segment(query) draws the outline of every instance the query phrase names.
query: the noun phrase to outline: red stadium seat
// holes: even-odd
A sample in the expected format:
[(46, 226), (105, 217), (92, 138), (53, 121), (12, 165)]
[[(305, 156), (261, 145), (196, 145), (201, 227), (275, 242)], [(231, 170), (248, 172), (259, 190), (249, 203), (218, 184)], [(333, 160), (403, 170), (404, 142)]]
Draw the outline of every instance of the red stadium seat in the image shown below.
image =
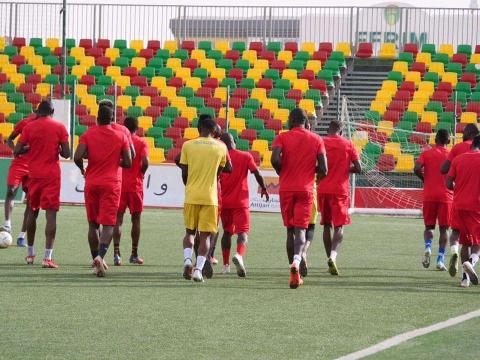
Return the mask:
[[(55, 65), (53, 68), (52, 73), (60, 76), (63, 74), (63, 70), (62, 65), (58, 64), (60, 65)], [(68, 73), (68, 67), (67, 69), (67, 75)]]
[(110, 48), (110, 40), (108, 39), (98, 39), (97, 42), (96, 47), (100, 48), (104, 50), (108, 48)]
[(416, 54), (417, 56), (418, 50), (418, 45), (415, 43), (408, 43), (404, 45), (404, 52), (409, 52), (413, 54), (415, 58)]
[(449, 94), (447, 93), (448, 92), (436, 90), (432, 95), (430, 99), (432, 101), (438, 101), (440, 102), (445, 106), (449, 100)]
[(145, 109), (145, 116), (149, 116), (153, 118), (155, 122), (157, 117), (161, 116), (162, 111), (162, 107), (156, 106), (150, 106)]
[(240, 82), (243, 78), (243, 70), (238, 68), (233, 68), (229, 70), (228, 77), (233, 78), (236, 80), (237, 84), (241, 83)]
[(21, 47), (26, 46), (26, 39), (22, 37), (14, 37), (13, 41), (12, 42), (12, 46), (14, 46), (18, 48), (19, 51)]
[(111, 59), (107, 57), (102, 56), (97, 58), (96, 57), (95, 63), (97, 66), (101, 66), (105, 69), (110, 66), (111, 66)]
[(319, 45), (319, 49), (317, 50), (325, 52), (328, 54), (328, 58), (333, 50), (333, 46), (331, 42), (321, 42)]
[(173, 77), (168, 80), (168, 86), (171, 86), (177, 88), (177, 91), (181, 88), (183, 87), (183, 78)]
[(176, 117), (173, 123), (173, 127), (175, 128), (184, 129), (189, 127), (189, 122), (187, 118), (181, 117)]
[(41, 75), (37, 74), (31, 74), (27, 76), (26, 81), (27, 83), (34, 84), (34, 85), (38, 84), (42, 82), (42, 78)]
[(153, 106), (162, 108), (162, 109), (170, 105), (169, 104), (168, 98), (161, 96), (156, 96), (151, 98), (151, 105)]
[(453, 92), (453, 88), (451, 83), (449, 82), (439, 82), (437, 87), (437, 91), (441, 91), (446, 92), (449, 96)]
[(258, 109), (255, 114), (255, 117), (265, 120), (265, 121), (271, 119), (271, 117), (270, 110), (266, 109)]
[(411, 97), (411, 93), (407, 90), (399, 90), (395, 93), (394, 100), (397, 100), (406, 102), (410, 101)]
[(373, 47), (372, 43), (359, 43), (358, 48), (356, 55), (356, 57), (361, 58), (370, 58), (373, 54)]
[(216, 118), (216, 123), (220, 126), (222, 130), (225, 130), (226, 126), (226, 119), (222, 118)]
[(395, 125), (400, 121), (401, 113), (401, 112), (393, 110), (387, 110), (384, 114), (383, 119), (385, 120), (392, 121), (394, 124)]
[(24, 84), (20, 84), (17, 90), (19, 93), (23, 93), (25, 95), (30, 94), (34, 92), (34, 89), (33, 84), (29, 83), (22, 83)]
[(455, 107), (455, 103), (452, 101), (450, 101), (445, 104), (445, 112), (454, 112), (454, 114), (456, 110), (457, 116), (460, 116), (462, 113), (462, 105), (461, 103), (457, 103)]
[(184, 40), (181, 45), (181, 49), (187, 50), (189, 54), (195, 49), (195, 42), (193, 41)]
[(90, 39), (80, 39), (79, 43), (79, 47), (83, 47), (85, 49), (89, 49), (93, 47), (93, 41)]
[(198, 61), (195, 59), (186, 59), (184, 62), (183, 67), (191, 69), (192, 74), (193, 72), (198, 66)]
[(183, 137), (183, 128), (171, 127), (165, 130), (165, 134), (164, 136), (168, 138), (175, 139)]
[(142, 76), (134, 76), (136, 77), (132, 77), (130, 81), (131, 82), (131, 86), (134, 86), (143, 87), (148, 85), (148, 80), (146, 77)]
[(381, 132), (377, 132), (373, 130), (372, 132), (371, 128), (369, 132), (368, 130), (369, 135), (369, 139), (371, 142), (378, 143), (384, 145), (387, 141), (388, 138), (387, 137), (385, 133)]
[(243, 105), (244, 101), (241, 98), (231, 97), (229, 103), (229, 107), (233, 108), (235, 111), (239, 111), (237, 110), (243, 107)]
[(236, 88), (233, 93), (232, 96), (232, 98), (240, 98), (238, 99), (244, 100), (248, 98), (249, 97), (248, 90), (249, 89), (243, 88)]
[(325, 80), (319, 80), (315, 79), (317, 80), (312, 80), (309, 85), (310, 87), (310, 89), (316, 89), (321, 91), (322, 95), (326, 95), (328, 90), (327, 89), (327, 85)]
[[(6, 122), (5, 119), (5, 115), (2, 113), (0, 113), (0, 123), (4, 123)], [(0, 139), (0, 143), (4, 142), (3, 141), (3, 135)]]
[[(30, 94), (26, 94), (25, 97), (26, 102), (31, 103), (33, 108), (35, 109), (39, 104), (41, 101), (42, 100), (41, 95), (34, 93), (28, 93)], [(67, 86), (67, 94), (69, 93), (68, 88)]]
[(275, 61), (275, 52), (271, 51), (269, 51), (265, 50), (265, 51), (260, 52), (258, 57), (261, 59), (267, 60), (269, 61), (269, 65), (274, 59)]
[(174, 141), (174, 145), (176, 149), (181, 149), (184, 143), (188, 141), (189, 139), (180, 138), (176, 138)]
[(297, 42), (286, 42), (284, 46), (284, 50), (287, 51), (291, 51), (294, 56), (298, 51), (298, 46)]
[(416, 126), (416, 130), (417, 132), (428, 133), (432, 133), (432, 124), (428, 122), (419, 122)]
[(257, 84), (257, 88), (263, 88), (269, 90), (271, 90), (273, 87), (273, 80), (271, 79), (267, 79), (263, 78), (265, 79), (260, 79), (258, 83)]
[(13, 153), (13, 152), (9, 146), (5, 144), (1, 143), (3, 144), (0, 144), (0, 157), (12, 157)]
[(138, 76), (138, 71), (136, 67), (125, 67), (123, 70), (123, 75), (131, 77), (135, 77)]
[(53, 54), (54, 55), (58, 57), (62, 57), (63, 55), (63, 49), (62, 47), (58, 47), (54, 49)]
[(313, 70), (307, 70), (305, 69), (301, 71), (299, 78), (301, 79), (305, 79), (309, 81), (311, 81), (315, 79), (315, 72), (314, 74)]
[(91, 75), (83, 75), (79, 81), (80, 84), (83, 84), (88, 86), (95, 85), (95, 76)]
[(95, 116), (89, 115), (85, 115), (81, 117), (79, 122), (81, 125), (88, 126), (94, 126), (97, 124), (97, 120)]
[(237, 50), (227, 50), (226, 54), (225, 55), (225, 59), (229, 59), (233, 61), (233, 63), (237, 63), (236, 62), (240, 57), (240, 52)]
[(0, 73), (0, 84), (6, 83), (7, 81), (7, 75), (3, 73)]
[(467, 55), (462, 53), (458, 54), (454, 54), (452, 57), (451, 62), (457, 63), (461, 63), (463, 68), (465, 67), (468, 62)]
[(157, 88), (149, 86), (145, 86), (140, 89), (142, 95), (147, 96), (153, 97), (154, 96), (158, 96), (159, 93)]
[(379, 158), (377, 164), (378, 169), (383, 172), (389, 172), (394, 170), (395, 166), (395, 159), (393, 155), (387, 154), (381, 154)]
[(23, 66), (26, 62), (25, 57), (21, 55), (14, 55), (10, 61), (11, 64), (15, 64), (17, 66), (17, 70), (22, 64)]
[(222, 106), (222, 100), (218, 98), (213, 98), (207, 98), (205, 101), (205, 105), (208, 107), (214, 108), (216, 112), (218, 112)]
[(252, 156), (256, 165), (260, 167), (261, 159), (259, 152), (255, 151), (251, 151), (253, 150), (249, 151), (248, 151)]
[(265, 128), (268, 129), (275, 130), (276, 133), (282, 129), (282, 121), (280, 120), (274, 119), (270, 119), (265, 121)]
[(321, 62), (323, 66), (328, 59), (330, 53), (326, 51), (322, 51), (321, 50), (314, 52), (314, 54), (312, 56), (312, 60), (316, 60), (321, 61)]
[(241, 139), (249, 140), (250, 144), (255, 140), (257, 139), (257, 131), (253, 129), (247, 129), (243, 130), (240, 136)]
[(88, 49), (87, 49), (85, 53), (86, 53), (86, 56), (91, 56), (95, 58), (96, 59), (102, 56), (104, 56), (104, 51), (102, 48), (98, 47), (93, 47)]
[(160, 41), (158, 40), (149, 40), (147, 43), (147, 47), (148, 49), (152, 49), (154, 52), (158, 51), (161, 47)]
[(197, 90), (196, 95), (197, 97), (201, 97), (205, 99), (211, 98), (213, 94), (213, 90), (212, 88), (202, 87)]
[(477, 113), (477, 117), (479, 117), (480, 115), (480, 103), (478, 102), (468, 102), (466, 106), (466, 112), (473, 112)]
[(81, 104), (77, 104), (75, 107), (75, 115), (80, 116), (84, 116), (88, 114), (86, 106)]
[(286, 67), (285, 61), (281, 60), (275, 60), (270, 64), (270, 68), (273, 69), (279, 70), (280, 74)]
[(411, 71), (415, 71), (420, 72), (422, 77), (425, 75), (426, 69), (426, 64), (422, 62), (414, 62), (411, 66)]
[(299, 102), (303, 97), (302, 91), (298, 89), (290, 89), (287, 94), (286, 97), (288, 99), (294, 99), (297, 103), (298, 104)]
[(204, 87), (214, 89), (218, 87), (219, 85), (218, 79), (216, 78), (206, 78), (204, 81)]
[(177, 148), (172, 148), (168, 151), (166, 159), (168, 163), (169, 162), (174, 162), (177, 156), (181, 153), (181, 149)]
[(465, 128), (468, 125), (465, 123), (457, 123), (456, 126), (456, 133), (463, 133)]
[(253, 50), (257, 52), (257, 55), (260, 52), (264, 51), (264, 47), (262, 42), (250, 42), (249, 46), (249, 50)]
[(417, 144), (423, 147), (424, 146), (427, 144), (427, 138), (425, 135), (417, 134), (412, 134), (409, 138), (409, 142), (412, 143)]
[(388, 110), (394, 110), (399, 112), (402, 113), (404, 112), (406, 108), (408, 103), (400, 100), (392, 100), (390, 103), (389, 107), (388, 105)]
[(470, 83), (472, 88), (474, 88), (476, 85), (476, 75), (473, 73), (463, 73), (459, 81), (462, 82), (468, 82)]
[[(108, 87), (106, 91), (106, 95), (114, 96), (115, 94), (115, 86), (112, 85)], [(116, 87), (116, 92), (117, 96), (123, 95), (123, 92), (121, 87), (119, 86)]]
[(138, 56), (141, 57), (145, 58), (147, 61), (151, 59), (154, 55), (154, 51), (152, 49), (148, 49), (148, 48), (146, 49), (141, 49)]
[(399, 90), (405, 90), (409, 92), (410, 93), (410, 97), (413, 97), (413, 95), (415, 91), (416, 87), (415, 88), (415, 83), (411, 81), (405, 81), (401, 83)]
[(480, 53), (480, 45), (477, 44), (475, 47), (475, 53)]

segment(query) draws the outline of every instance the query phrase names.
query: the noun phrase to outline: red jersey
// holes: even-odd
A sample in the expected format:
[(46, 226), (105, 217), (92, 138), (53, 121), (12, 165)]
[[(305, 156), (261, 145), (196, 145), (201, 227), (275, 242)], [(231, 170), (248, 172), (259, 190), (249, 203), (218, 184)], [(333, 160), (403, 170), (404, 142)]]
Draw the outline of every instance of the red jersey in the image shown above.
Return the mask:
[(449, 154), (448, 159), (451, 163), (452, 162), (454, 158), (460, 155), (469, 151), (470, 151), (471, 146), (472, 144), (472, 140), (468, 140), (461, 143), (454, 145)]
[(252, 155), (249, 153), (233, 149), (228, 152), (231, 159), (233, 170), (231, 174), (225, 173), (221, 174), (222, 203), (222, 207), (226, 209), (231, 208), (249, 208), (248, 171), (255, 172), (257, 168)]
[(111, 126), (114, 130), (119, 131), (124, 134), (127, 138), (128, 142), (133, 145), (132, 135), (128, 129), (124, 126), (117, 123), (111, 123)]
[[(218, 181), (217, 179), (217, 193), (218, 203), (218, 207), (221, 208), (223, 203), (222, 198), (222, 194), (221, 181)], [(226, 156), (227, 162), (230, 162), (231, 164), (231, 159), (229, 154), (227, 150)], [(221, 144), (225, 144), (222, 141), (218, 140)]]
[(144, 138), (140, 137), (136, 135), (132, 135), (132, 139), (135, 151), (136, 157), (132, 161), (132, 168), (122, 168), (122, 192), (138, 192), (143, 191), (143, 183), (144, 175), (141, 170), (142, 164), (142, 158), (148, 156), (148, 146)]
[(418, 163), (423, 165), (424, 179), (424, 188), (423, 195), (424, 201), (441, 202), (451, 202), (453, 199), (453, 192), (447, 189), (445, 182), (446, 175), (442, 175), (440, 170), (442, 165), (449, 156), (449, 152), (447, 148), (442, 146), (435, 146), (422, 152), (417, 161)]
[(317, 192), (320, 194), (328, 194), (349, 195), (349, 179), (351, 162), (359, 160), (359, 156), (352, 142), (338, 135), (328, 135), (324, 140), (328, 166), (328, 175), (319, 182)]
[(454, 198), (453, 202), (456, 210), (480, 211), (480, 179), (479, 175), (480, 163), (480, 151), (470, 151), (456, 157), (452, 162), (448, 175), (454, 179)]
[[(16, 124), (12, 132), (14, 137), (21, 135), (23, 130), (31, 121), (35, 120), (37, 115), (33, 113)], [(24, 154), (16, 157), (12, 160), (12, 164), (15, 164), (15, 166), (23, 166), (28, 169), (28, 152)]]
[(104, 125), (91, 127), (79, 138), (79, 143), (86, 146), (88, 154), (88, 165), (86, 171), (86, 182), (90, 185), (103, 185), (115, 182), (121, 183), (122, 177), (122, 171), (119, 165), (122, 157), (122, 151), (130, 149), (127, 137), (117, 130), (114, 130), (111, 125)]
[(29, 123), (24, 127), (19, 141), (24, 144), (28, 144), (30, 148), (28, 152), (28, 164), (31, 178), (41, 178), (60, 177), (59, 150), (60, 143), (68, 143), (68, 134), (63, 124), (49, 117), (41, 117)]
[(278, 147), (282, 149), (280, 179), (280, 191), (303, 191), (312, 192), (316, 172), (317, 158), (318, 154), (325, 154), (325, 148), (324, 143), (320, 136), (304, 128), (296, 127), (287, 132), (279, 134), (275, 139), (272, 145), (272, 148)]

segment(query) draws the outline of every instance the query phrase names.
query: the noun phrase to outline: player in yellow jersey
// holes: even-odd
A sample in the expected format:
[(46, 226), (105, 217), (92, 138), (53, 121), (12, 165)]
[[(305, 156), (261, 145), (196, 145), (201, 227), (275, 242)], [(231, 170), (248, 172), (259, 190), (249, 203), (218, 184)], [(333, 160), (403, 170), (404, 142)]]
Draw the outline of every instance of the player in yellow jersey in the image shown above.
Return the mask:
[[(203, 282), (202, 270), (209, 252), (211, 232), (217, 232), (218, 210), (218, 201), (217, 186), (218, 176), (226, 164), (227, 158), (227, 149), (224, 144), (213, 138), (216, 122), (208, 115), (200, 115), (198, 123), (199, 137), (183, 144), (179, 165), (182, 171), (182, 179), (185, 185), (185, 193), (184, 216), (186, 232), (183, 242), (184, 252), (184, 278), (188, 280), (192, 279), (197, 282)], [(200, 242), (194, 270), (192, 259), (194, 240), (198, 229)]]

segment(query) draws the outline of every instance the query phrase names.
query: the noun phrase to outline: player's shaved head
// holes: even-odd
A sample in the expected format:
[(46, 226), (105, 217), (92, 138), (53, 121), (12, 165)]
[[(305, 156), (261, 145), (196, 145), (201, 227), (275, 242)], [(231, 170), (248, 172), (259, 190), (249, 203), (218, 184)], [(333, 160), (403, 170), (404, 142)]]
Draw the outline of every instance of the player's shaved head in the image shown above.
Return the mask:
[(100, 107), (99, 106), (97, 122), (100, 125), (109, 125), (113, 117), (113, 111), (110, 107), (104, 106)]
[(38, 117), (51, 116), (54, 112), (53, 104), (52, 104), (50, 100), (44, 100), (38, 105), (36, 113)]
[(339, 121), (334, 120), (330, 122), (329, 126), (328, 133), (332, 135), (337, 134), (341, 134), (343, 129), (343, 124)]
[(439, 129), (436, 134), (435, 141), (436, 144), (442, 146), (448, 145), (450, 141), (450, 137), (449, 132), (445, 129)]
[(222, 129), (218, 123), (216, 123), (215, 126), (215, 128), (213, 136), (214, 138), (219, 139), (221, 136), (223, 132)]
[(472, 142), (472, 144), (471, 148), (474, 150), (480, 150), (480, 135), (476, 135), (478, 136), (475, 136)]
[(300, 108), (296, 108), (292, 110), (291, 111), (289, 115), (289, 124), (290, 128), (301, 126), (303, 125), (304, 126), (308, 119), (307, 113), (302, 109)]
[(479, 135), (479, 131), (477, 125), (475, 124), (468, 124), (464, 129), (463, 136), (463, 141), (472, 140), (478, 135)]
[(231, 150), (236, 148), (235, 140), (231, 134), (227, 132), (225, 132), (220, 136), (220, 140), (226, 144), (228, 150)]
[(136, 132), (138, 128), (138, 119), (134, 117), (129, 117), (126, 117), (124, 121), (124, 125), (132, 134)]
[(207, 114), (203, 114), (199, 116), (198, 124), (198, 128), (200, 135), (204, 137), (213, 135), (214, 131), (215, 131), (216, 123), (212, 117)]
[(99, 104), (99, 108), (103, 106), (108, 107), (113, 110), (114, 106), (113, 102), (111, 100), (107, 99), (102, 99), (104, 100), (99, 101), (98, 106)]

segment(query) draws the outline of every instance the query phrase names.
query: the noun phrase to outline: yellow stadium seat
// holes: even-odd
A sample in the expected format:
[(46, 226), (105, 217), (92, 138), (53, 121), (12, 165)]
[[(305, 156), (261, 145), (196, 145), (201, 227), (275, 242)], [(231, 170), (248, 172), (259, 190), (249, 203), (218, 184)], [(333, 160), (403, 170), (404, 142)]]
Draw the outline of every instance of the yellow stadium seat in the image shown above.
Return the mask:
[(452, 87), (456, 87), (458, 81), (458, 77), (457, 73), (453, 72), (446, 72), (441, 76), (442, 82), (448, 82), (452, 84)]
[(191, 59), (196, 59), (194, 60), (200, 61), (206, 58), (206, 55), (204, 50), (202, 49), (193, 49), (191, 53)]
[(384, 90), (389, 90), (395, 92), (397, 91), (398, 85), (397, 81), (393, 80), (385, 80), (382, 82), (382, 86), (381, 89)]
[(441, 44), (439, 48), (439, 49), (438, 53), (447, 54), (450, 59), (452, 57), (454, 53), (454, 49), (452, 44)]
[(46, 83), (38, 83), (34, 92), (44, 97), (50, 96), (51, 92), (51, 85)]
[(270, 169), (272, 169), (271, 160), (272, 152), (270, 151), (265, 151), (263, 154), (261, 165), (260, 164), (261, 168)]
[(52, 52), (57, 48), (60, 47), (60, 42), (58, 38), (47, 38), (45, 44), (45, 46), (49, 48)]
[(3, 92), (0, 92), (0, 103), (6, 103), (8, 102), (7, 98), (7, 94)]
[(167, 87), (167, 85), (166, 78), (157, 76), (156, 76), (152, 78), (151, 82), (151, 86), (156, 88), (160, 90), (166, 87)]
[(70, 56), (74, 57), (78, 63), (84, 56), (85, 58), (85, 49), (82, 47), (72, 47), (70, 51)]
[(138, 120), (139, 127), (144, 128), (142, 129), (147, 130), (153, 127), (153, 121), (152, 117), (148, 116), (140, 116), (139, 115)]
[(352, 141), (353, 141), (363, 146), (365, 146), (369, 141), (368, 132), (366, 131), (355, 131), (355, 132), (352, 137)]
[(476, 54), (472, 54), (470, 58), (470, 63), (475, 64), (480, 64), (480, 54), (474, 53)]
[(131, 85), (129, 76), (118, 76), (114, 78), (114, 80), (116, 83), (116, 85), (121, 87), (124, 91), (126, 87)]
[[(151, 149), (155, 147), (154, 140), (156, 140), (152, 137), (145, 136), (144, 139), (147, 144), (148, 148)], [(142, 128), (144, 127), (140, 126), (140, 118), (138, 118), (139, 122), (139, 127), (143, 127)]]
[(443, 75), (445, 71), (444, 68), (444, 64), (439, 62), (433, 62), (430, 64), (429, 71), (430, 72), (438, 73), (441, 77)]
[(322, 68), (321, 61), (317, 60), (308, 60), (306, 64), (306, 70), (309, 70), (313, 71), (316, 75)]
[(177, 95), (177, 90), (175, 87), (167, 86), (160, 90), (161, 96), (167, 97), (168, 100), (175, 98)]
[[(226, 119), (227, 117), (227, 110), (225, 107), (221, 107), (219, 111), (219, 117), (222, 118)], [(234, 108), (229, 108), (228, 111), (228, 118), (229, 120), (233, 120), (235, 117), (235, 112)]]
[(384, 149), (383, 153), (388, 155), (392, 155), (396, 158), (398, 158), (399, 155), (401, 155), (401, 150), (400, 143), (394, 142), (389, 142), (384, 145)]
[(17, 72), (17, 68), (15, 64), (6, 64), (2, 65), (2, 73), (6, 74), (8, 79), (9, 78), (10, 78), (12, 74), (16, 74)]
[(85, 94), (87, 95), (83, 95), (80, 100), (82, 104), (88, 107), (89, 106), (97, 103), (97, 100), (96, 95), (90, 94)]
[(203, 59), (200, 64), (200, 67), (206, 69), (209, 73), (213, 72), (211, 71), (216, 68), (216, 64), (214, 59)]
[(429, 100), (429, 94), (425, 92), (421, 91), (416, 91), (414, 94), (412, 101), (419, 102), (420, 102), (425, 106), (428, 104)]
[(109, 66), (106, 68), (106, 72), (105, 74), (113, 78), (122, 75), (121, 72), (121, 68), (118, 66)]
[(170, 68), (174, 70), (182, 67), (182, 64), (181, 59), (177, 58), (169, 58), (166, 63), (166, 67)]
[[(12, 132), (14, 127), (14, 124), (12, 123), (0, 123), (0, 134), (1, 134), (3, 138), (8, 138)], [(1, 108), (1, 104), (0, 106)]]
[(268, 60), (262, 59), (257, 59), (253, 65), (253, 68), (259, 70), (264, 74), (267, 69), (269, 69), (269, 64)]
[(189, 87), (196, 91), (201, 87), (202, 87), (201, 79), (196, 77), (194, 77), (186, 79), (185, 86), (185, 87)]
[(221, 68), (216, 68), (212, 70), (210, 76), (211, 78), (215, 78), (218, 79), (219, 83), (226, 77), (226, 73), (225, 69)]
[(310, 99), (301, 99), (298, 105), (298, 107), (302, 109), (306, 112), (308, 116), (315, 115), (316, 113), (315, 109), (315, 105), (314, 100)]
[(197, 113), (197, 109), (194, 107), (183, 107), (185, 108), (181, 109), (181, 116), (186, 118), (191, 122), (196, 118), (198, 117)]
[(276, 99), (266, 99), (263, 101), (262, 108), (270, 110), (271, 113), (277, 109), (278, 109), (278, 100)]
[(421, 73), (416, 71), (410, 71), (406, 74), (405, 79), (405, 81), (410, 81), (414, 82), (417, 88), (421, 81)]
[(95, 66), (95, 58), (92, 56), (84, 56), (80, 61), (79, 65), (85, 66), (88, 69), (93, 66)]
[(146, 59), (142, 57), (133, 57), (131, 61), (131, 67), (134, 67), (139, 71), (145, 67), (146, 67)]
[(381, 101), (375, 101), (375, 100), (371, 102), (370, 109), (372, 111), (377, 111), (382, 117), (386, 110), (386, 106), (385, 102)]
[(20, 50), (19, 55), (23, 56), (26, 58), (27, 58), (31, 57), (35, 55), (35, 48), (31, 46), (22, 46)]
[(131, 96), (125, 95), (121, 95), (117, 97), (117, 100), (116, 105), (120, 107), (125, 111), (130, 107), (133, 106), (132, 100)]
[(420, 53), (422, 52), (418, 53), (416, 58), (416, 62), (421, 62), (425, 63), (428, 68), (431, 63), (431, 54), (429, 53)]
[(16, 87), (18, 88), (19, 85), (25, 83), (25, 75), (20, 73), (16, 73), (18, 74), (11, 74), (9, 80), (9, 82), (15, 84)]
[(214, 94), (214, 98), (217, 98), (222, 100), (222, 103), (225, 103), (227, 99), (227, 88), (223, 87), (219, 87), (215, 89)]
[(316, 49), (316, 44), (313, 42), (305, 42), (301, 44), (301, 46), (300, 50), (308, 52), (310, 56), (312, 56)]
[(85, 66), (79, 65), (74, 65), (71, 70), (71, 75), (74, 75), (78, 77), (76, 78), (80, 78), (83, 76), (87, 74), (87, 69)]
[(32, 56), (28, 58), (27, 59), (27, 63), (33, 66), (43, 65), (43, 58), (39, 55), (34, 55), (36, 56)]
[(460, 121), (462, 123), (477, 123), (477, 114), (474, 112), (464, 112), (461, 114)]
[(107, 48), (105, 51), (105, 57), (107, 57), (111, 60), (112, 64), (120, 55), (120, 52), (118, 48)]
[(185, 128), (184, 133), (184, 138), (187, 139), (194, 139), (199, 137), (199, 132), (197, 128), (193, 128), (189, 127), (190, 128)]
[(435, 145), (435, 139), (436, 135), (437, 134), (433, 133), (429, 135), (429, 139), (428, 144), (431, 145)]
[(88, 95), (88, 86), (84, 84), (77, 84), (75, 88), (76, 95), (79, 97), (84, 97), (82, 96)]
[(214, 49), (217, 50), (221, 51), (224, 56), (229, 49), (230, 51), (230, 46), (228, 41), (224, 40), (217, 40), (215, 43)]
[(97, 117), (98, 115), (98, 104), (92, 104), (88, 106), (87, 107), (88, 113), (93, 116)]
[(423, 122), (429, 123), (433, 125), (436, 125), (438, 121), (438, 115), (436, 112), (432, 111), (426, 111), (424, 112), (423, 112), (421, 120)]
[(180, 110), (186, 107), (187, 107), (186, 98), (184, 97), (177, 97), (179, 96), (170, 99), (170, 105), (173, 107), (175, 107)]
[(5, 64), (9, 64), (9, 57), (8, 55), (0, 54), (0, 67)]
[(257, 52), (254, 50), (244, 50), (242, 54), (242, 59), (244, 60), (248, 60), (252, 65), (257, 59)]
[(255, 139), (257, 140), (253, 140), (251, 148), (252, 151), (256, 151), (260, 153), (262, 155), (267, 151), (269, 150), (269, 145), (267, 140), (259, 139)]
[(164, 42), (163, 50), (164, 49), (169, 50), (170, 54), (173, 55), (178, 49), (178, 45), (176, 40), (168, 40)]
[(186, 68), (180, 67), (182, 68), (176, 68), (175, 71), (175, 76), (182, 79), (184, 82), (185, 83), (187, 79), (191, 77), (191, 70), (190, 68)]
[(407, 172), (409, 173), (413, 171), (414, 165), (414, 156), (410, 154), (400, 154), (397, 159), (397, 163), (395, 169), (396, 172)]
[(253, 79), (257, 82), (262, 78), (262, 71), (258, 69), (250, 69), (247, 71), (246, 78)]
[(230, 120), (229, 125), (230, 128), (233, 129), (237, 130), (238, 133), (242, 132), (246, 127), (245, 124), (245, 119), (239, 118), (234, 118)]
[(6, 38), (2, 36), (1, 38), (0, 36), (0, 51), (4, 51), (5, 47), (7, 43)]
[(149, 151), (149, 160), (151, 164), (160, 164), (164, 162), (165, 162), (166, 159), (165, 158), (164, 149), (162, 148), (150, 148)]
[(277, 57), (278, 60), (283, 60), (287, 66), (292, 60), (293, 58), (293, 55), (291, 51), (287, 50), (282, 50), (284, 51), (279, 51)]
[(15, 103), (11, 102), (7, 102), (7, 103), (0, 104), (0, 113), (2, 113), (7, 117), (11, 114), (15, 112), (16, 108)]
[(304, 79), (294, 79), (292, 88), (295, 89), (301, 90), (303, 94), (308, 90), (309, 90), (309, 84), (308, 80)]
[(425, 106), (424, 102), (414, 101), (413, 100), (409, 102), (408, 105), (407, 111), (412, 111), (417, 113), (419, 117), (422, 117), (424, 112)]
[(433, 94), (435, 90), (435, 86), (434, 82), (428, 81), (423, 81), (419, 84), (418, 91), (426, 92), (429, 96), (429, 97)]
[(395, 92), (394, 91), (386, 90), (381, 89), (376, 92), (376, 95), (375, 100), (381, 101), (381, 99), (389, 99), (389, 101), (392, 99), (395, 94)]
[(388, 60), (396, 58), (397, 54), (396, 45), (393, 43), (383, 43), (377, 56), (381, 59)]
[(79, 137), (78, 135), (74, 135), (74, 143), (73, 147), (74, 145), (74, 149), (75, 151), (77, 147), (79, 142)]
[(378, 122), (378, 127), (377, 132), (380, 132), (385, 134), (388, 136), (389, 136), (394, 132), (393, 127), (394, 129), (393, 123), (394, 122), (390, 121), (383, 120)]
[(403, 76), (407, 75), (408, 71), (408, 63), (405, 61), (395, 61), (393, 64), (392, 71), (396, 71), (401, 72)]
[(266, 89), (262, 88), (255, 88), (251, 90), (250, 98), (259, 100), (261, 102), (259, 103), (263, 103), (266, 100), (267, 96)]
[(149, 107), (151, 106), (151, 97), (149, 96), (137, 96), (135, 100), (135, 105), (141, 107), (143, 111), (144, 110)]
[(350, 43), (344, 42), (340, 42), (336, 44), (335, 51), (338, 51), (343, 53), (345, 57), (351, 57), (352, 53), (351, 52), (351, 48)]
[(293, 69), (284, 69), (282, 73), (282, 79), (286, 79), (292, 81), (292, 80), (297, 79), (297, 70)]
[(274, 109), (273, 115), (274, 119), (279, 120), (281, 120), (282, 124), (283, 124), (287, 123), (289, 116), (290, 111), (287, 109), (276, 109), (275, 111)]
[(137, 55), (140, 51), (140, 50), (144, 49), (144, 45), (143, 40), (131, 40), (130, 43), (130, 48), (135, 49), (135, 50), (137, 53)]

